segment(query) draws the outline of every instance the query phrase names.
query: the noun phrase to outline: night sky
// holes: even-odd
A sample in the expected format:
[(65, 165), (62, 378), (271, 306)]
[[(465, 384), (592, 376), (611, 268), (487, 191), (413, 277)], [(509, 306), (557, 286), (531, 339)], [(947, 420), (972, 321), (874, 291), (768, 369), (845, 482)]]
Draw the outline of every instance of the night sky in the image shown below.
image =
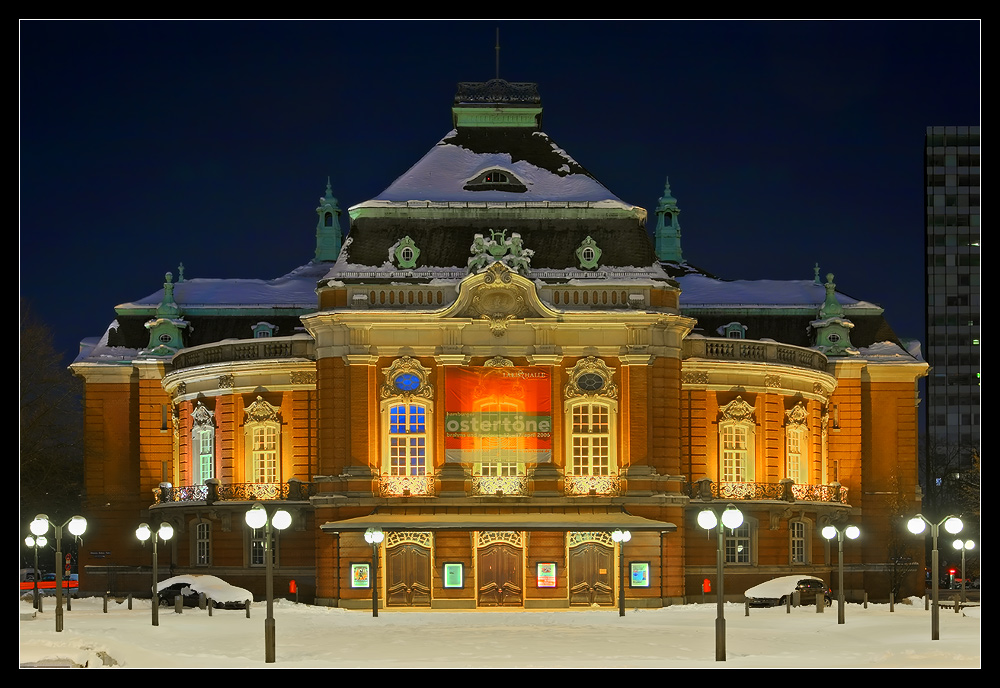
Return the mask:
[(979, 21), (800, 22), (603, 21), (351, 22), (346, 21), (236, 22), (25, 22), (20, 23), (20, 292), (37, 316), (52, 327), (69, 363), (83, 337), (100, 336), (114, 317), (114, 305), (152, 294), (183, 261), (186, 277), (275, 278), (312, 259), (318, 206), (328, 175), (346, 219), (347, 207), (376, 196), (449, 131), (456, 83), (494, 78), (496, 28), (500, 27), (500, 78), (538, 83), (544, 109), (543, 130), (619, 198), (653, 212), (667, 176), (679, 205), (684, 258), (723, 279), (811, 279), (816, 261), (847, 295), (881, 304), (899, 336), (923, 338), (923, 137), (927, 126), (980, 124), (980, 26)]

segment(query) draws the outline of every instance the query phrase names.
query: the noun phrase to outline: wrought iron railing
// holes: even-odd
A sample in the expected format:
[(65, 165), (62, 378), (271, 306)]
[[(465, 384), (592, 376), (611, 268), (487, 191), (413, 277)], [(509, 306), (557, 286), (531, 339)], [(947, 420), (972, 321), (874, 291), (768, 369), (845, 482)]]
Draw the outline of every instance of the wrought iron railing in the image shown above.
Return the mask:
[(815, 485), (795, 484), (788, 480), (776, 483), (740, 482), (713, 482), (706, 479), (689, 483), (689, 496), (693, 499), (744, 500), (805, 501), (848, 503), (848, 489), (836, 483), (825, 485)]
[(528, 495), (528, 480), (526, 476), (472, 476), (472, 495), (477, 496), (488, 495), (492, 496), (515, 495)]
[(429, 496), (435, 494), (435, 480), (433, 475), (396, 476), (388, 475), (382, 475), (379, 479), (379, 493), (381, 497), (416, 496)]
[(205, 485), (185, 486), (173, 486), (168, 483), (163, 483), (153, 490), (154, 504), (194, 501), (204, 501), (210, 503), (218, 501), (245, 501), (304, 500), (315, 494), (315, 484), (293, 480), (286, 483), (247, 483), (223, 484), (215, 480), (209, 480)]
[(566, 495), (621, 495), (621, 481), (619, 476), (572, 476), (566, 475), (564, 479), (564, 491)]

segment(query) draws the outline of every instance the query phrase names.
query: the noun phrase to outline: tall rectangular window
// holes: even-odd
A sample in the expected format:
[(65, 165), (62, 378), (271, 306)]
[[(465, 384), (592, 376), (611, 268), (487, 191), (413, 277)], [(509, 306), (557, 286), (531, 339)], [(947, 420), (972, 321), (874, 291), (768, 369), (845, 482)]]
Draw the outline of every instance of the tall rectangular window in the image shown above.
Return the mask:
[(401, 404), (390, 407), (389, 444), (390, 476), (417, 476), (426, 474), (427, 440), (427, 412), (424, 406), (416, 404)]
[(277, 444), (277, 436), (278, 428), (273, 425), (261, 425), (253, 428), (252, 446), (253, 458), (253, 482), (260, 483), (278, 483)]
[(806, 523), (801, 521), (793, 521), (789, 523), (790, 535), (790, 555), (791, 563), (796, 564), (802, 564), (806, 563)]
[(732, 424), (727, 424), (722, 429), (723, 446), (722, 477), (722, 482), (743, 482), (747, 480), (748, 441), (748, 432), (746, 427)]
[(207, 566), (211, 564), (211, 524), (207, 522), (198, 522), (196, 529), (196, 553), (195, 564), (199, 566)]
[(574, 406), (572, 410), (572, 462), (571, 471), (573, 475), (608, 476), (611, 470), (611, 449), (610, 416), (609, 408), (602, 404), (581, 403)]

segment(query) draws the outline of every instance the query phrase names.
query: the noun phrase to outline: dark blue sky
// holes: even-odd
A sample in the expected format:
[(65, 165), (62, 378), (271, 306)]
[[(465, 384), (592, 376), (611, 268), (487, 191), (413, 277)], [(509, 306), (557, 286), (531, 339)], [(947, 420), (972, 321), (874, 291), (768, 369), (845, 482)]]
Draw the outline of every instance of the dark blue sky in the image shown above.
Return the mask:
[(317, 201), (329, 176), (342, 210), (377, 195), (451, 129), (450, 105), (458, 81), (486, 81), (495, 75), (495, 30), (500, 26), (502, 79), (538, 82), (547, 134), (619, 197), (653, 212), (667, 175), (679, 204), (685, 258), (725, 279), (810, 279), (815, 261), (849, 295), (881, 304), (900, 337), (923, 337), (923, 136), (927, 125), (977, 125), (980, 117), (980, 25), (978, 21), (794, 22), (601, 21), (357, 22), (31, 22), (20, 23), (20, 290), (32, 309), (57, 332), (57, 346), (70, 357), (83, 337), (100, 335), (114, 316), (113, 306), (154, 292), (181, 261), (188, 277), (276, 277), (309, 260), (314, 248)]

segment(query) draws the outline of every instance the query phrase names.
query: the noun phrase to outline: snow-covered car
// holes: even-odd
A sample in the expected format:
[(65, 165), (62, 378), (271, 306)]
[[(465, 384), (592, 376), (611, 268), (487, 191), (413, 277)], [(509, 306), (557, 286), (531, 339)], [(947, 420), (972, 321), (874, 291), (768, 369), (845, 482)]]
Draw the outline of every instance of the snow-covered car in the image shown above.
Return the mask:
[(776, 578), (747, 589), (744, 594), (751, 607), (763, 607), (784, 606), (791, 595), (797, 591), (799, 595), (799, 604), (803, 606), (815, 605), (818, 596), (823, 595), (826, 606), (830, 606), (832, 602), (831, 590), (822, 579), (812, 576), (793, 575)]
[(200, 594), (204, 593), (207, 599), (212, 599), (216, 608), (231, 609), (243, 609), (246, 601), (254, 601), (251, 591), (231, 585), (216, 576), (199, 574), (189, 574), (172, 577), (158, 583), (157, 589), (159, 594), (161, 606), (172, 606), (176, 604), (175, 600), (177, 596), (183, 597), (183, 606), (198, 607)]

